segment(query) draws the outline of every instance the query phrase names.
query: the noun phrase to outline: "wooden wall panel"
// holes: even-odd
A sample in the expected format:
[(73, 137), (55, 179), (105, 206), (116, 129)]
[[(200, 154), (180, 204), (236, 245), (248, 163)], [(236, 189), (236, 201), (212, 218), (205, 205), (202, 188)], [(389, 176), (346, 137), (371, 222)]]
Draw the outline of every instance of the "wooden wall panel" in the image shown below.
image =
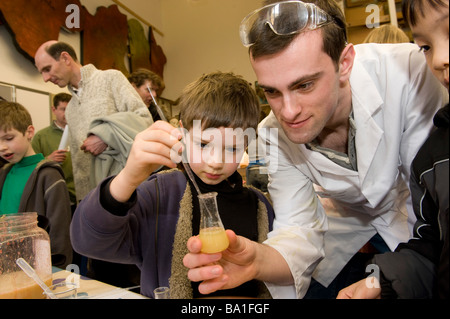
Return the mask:
[(128, 53), (127, 40), (128, 42), (128, 28), (126, 15), (120, 13), (116, 4), (107, 8), (103, 7), (98, 7), (94, 17), (83, 7), (81, 25), (83, 26), (82, 41), (82, 48), (83, 64), (93, 63), (99, 69), (105, 70), (108, 69), (116, 69), (121, 71), (125, 74), (128, 74), (125, 64), (125, 58)]
[[(125, 59), (128, 54), (128, 44), (129, 36), (127, 16), (121, 13), (116, 5), (97, 8), (95, 15), (91, 15), (81, 4), (79, 0), (0, 0), (0, 24), (4, 23), (11, 34), (17, 50), (34, 64), (34, 54), (41, 44), (47, 41), (58, 39), (61, 28), (65, 28), (72, 32), (81, 32), (81, 54), (80, 61), (84, 64), (92, 63), (99, 69), (118, 69), (128, 76), (128, 71), (125, 65)], [(131, 33), (133, 37), (130, 41), (132, 53), (130, 57), (131, 70), (141, 67), (148, 68), (163, 77), (164, 66), (167, 60), (161, 47), (157, 45), (152, 29), (149, 30), (149, 38), (145, 39), (143, 29), (136, 32), (135, 27)], [(68, 29), (66, 25), (66, 19), (73, 12), (66, 12), (66, 8), (70, 4), (78, 6), (80, 14), (80, 27)]]
[[(65, 10), (68, 4), (76, 4), (81, 7), (79, 0), (35, 0), (31, 1), (27, 0), (1, 1), (0, 4), (1, 18), (6, 25), (8, 29), (13, 36), (17, 49), (27, 58), (34, 61), (34, 54), (41, 44), (49, 40), (58, 39), (61, 26), (65, 26), (65, 21), (68, 14)], [(72, 31), (80, 31), (79, 29)]]

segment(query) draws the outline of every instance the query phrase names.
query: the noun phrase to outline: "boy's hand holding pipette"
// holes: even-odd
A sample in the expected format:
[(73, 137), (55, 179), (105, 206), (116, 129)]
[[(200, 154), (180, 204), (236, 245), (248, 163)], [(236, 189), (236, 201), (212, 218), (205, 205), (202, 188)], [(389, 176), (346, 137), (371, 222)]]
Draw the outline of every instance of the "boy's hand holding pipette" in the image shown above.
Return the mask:
[(181, 156), (177, 155), (177, 150), (181, 150), (181, 143), (179, 142), (182, 136), (181, 132), (168, 123), (163, 121), (157, 121), (147, 129), (137, 134), (134, 141), (126, 164), (124, 168), (114, 179), (111, 183), (110, 188), (111, 195), (117, 200), (123, 202), (127, 201), (139, 185), (150, 176), (150, 174), (163, 165), (168, 167), (175, 168), (176, 166), (175, 162), (181, 160)]

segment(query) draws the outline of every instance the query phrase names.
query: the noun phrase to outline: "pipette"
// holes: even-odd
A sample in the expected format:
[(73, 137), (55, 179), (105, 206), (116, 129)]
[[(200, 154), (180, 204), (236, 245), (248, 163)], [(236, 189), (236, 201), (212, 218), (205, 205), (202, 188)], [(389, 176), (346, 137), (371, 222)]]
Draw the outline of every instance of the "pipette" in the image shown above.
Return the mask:
[[(186, 162), (182, 160), (182, 163), (185, 170), (187, 174), (194, 186), (199, 196), (201, 194), (200, 190), (196, 182), (190, 167)], [(148, 84), (147, 83), (147, 88), (151, 96), (156, 107), (158, 113), (161, 119), (167, 122), (167, 120), (162, 111), (162, 110), (158, 104)], [(185, 135), (182, 137), (185, 138)]]
[[(202, 252), (207, 253), (213, 253), (225, 250), (229, 244), (227, 236), (218, 212), (216, 197), (218, 193), (212, 193), (202, 194), (196, 182), (189, 164), (182, 160), (182, 163), (186, 172), (197, 192), (200, 206), (201, 214), (200, 237), (203, 246), (202, 248)], [(159, 114), (161, 119), (167, 122), (167, 120), (152, 93), (148, 84), (147, 86), (148, 89)], [(186, 142), (186, 137), (183, 132), (183, 138)], [(184, 152), (186, 149), (186, 145), (184, 142)]]
[(51, 299), (58, 299), (51, 291), (49, 288), (42, 280), (38, 275), (34, 269), (29, 265), (27, 261), (26, 262), (23, 258), (19, 258), (16, 260), (16, 264), (31, 278), (41, 287), (46, 295)]
[(157, 111), (161, 119), (162, 120), (168, 122), (167, 119), (164, 114), (162, 110), (159, 106), (148, 84), (147, 83), (147, 88), (157, 109)]

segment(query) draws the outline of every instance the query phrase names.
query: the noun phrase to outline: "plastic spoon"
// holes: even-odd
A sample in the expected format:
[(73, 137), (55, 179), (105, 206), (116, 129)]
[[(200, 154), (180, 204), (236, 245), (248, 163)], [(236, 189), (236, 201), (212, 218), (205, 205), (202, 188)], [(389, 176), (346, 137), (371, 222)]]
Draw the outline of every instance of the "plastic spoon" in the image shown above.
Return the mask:
[(51, 299), (58, 299), (51, 291), (48, 286), (44, 283), (33, 268), (22, 258), (18, 258), (16, 261), (16, 264), (31, 278), (41, 287), (46, 295)]

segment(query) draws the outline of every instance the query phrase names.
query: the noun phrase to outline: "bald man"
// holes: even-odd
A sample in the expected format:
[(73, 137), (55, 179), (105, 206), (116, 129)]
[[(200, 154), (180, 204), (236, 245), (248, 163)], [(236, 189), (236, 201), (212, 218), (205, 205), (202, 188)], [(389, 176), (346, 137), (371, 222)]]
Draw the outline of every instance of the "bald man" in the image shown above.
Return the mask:
[(78, 201), (85, 197), (94, 186), (90, 181), (90, 173), (91, 157), (100, 155), (108, 146), (97, 135), (88, 135), (89, 127), (93, 120), (118, 112), (133, 112), (146, 119), (150, 125), (153, 121), (147, 108), (140, 97), (124, 75), (120, 71), (114, 70), (100, 71), (91, 64), (84, 66), (78, 61), (75, 51), (71, 46), (65, 43), (56, 41), (48, 41), (40, 46), (35, 55), (35, 64), (45, 82), (51, 82), (61, 88), (67, 87), (73, 97), (67, 106), (66, 117), (70, 133), (70, 143), (73, 161), (74, 178)]
[[(40, 46), (35, 55), (35, 64), (45, 82), (51, 82), (61, 88), (67, 87), (73, 96), (67, 106), (65, 114), (69, 129), (75, 187), (78, 201), (82, 200), (95, 185), (94, 176), (91, 177), (91, 169), (93, 156), (98, 156), (106, 150), (108, 145), (97, 136), (89, 133), (91, 123), (95, 120), (120, 112), (132, 112), (143, 118), (148, 126), (153, 123), (150, 112), (136, 91), (122, 73), (116, 70), (98, 70), (94, 65), (90, 64), (84, 66), (79, 62), (74, 49), (66, 43), (55, 41), (48, 41)], [(88, 276), (113, 285), (123, 287), (135, 286), (140, 284), (140, 270), (134, 265), (125, 265), (109, 263), (91, 259), (88, 269)]]

